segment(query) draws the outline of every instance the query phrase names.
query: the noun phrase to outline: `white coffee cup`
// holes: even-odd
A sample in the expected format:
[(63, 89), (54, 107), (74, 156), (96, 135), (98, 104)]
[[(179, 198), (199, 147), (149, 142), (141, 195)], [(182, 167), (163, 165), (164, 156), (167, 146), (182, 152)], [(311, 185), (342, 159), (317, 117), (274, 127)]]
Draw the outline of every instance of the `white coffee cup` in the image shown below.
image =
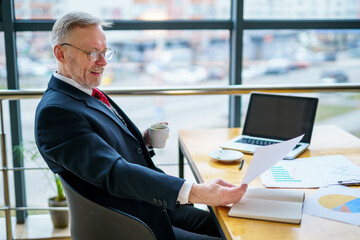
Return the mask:
[(155, 148), (164, 148), (167, 140), (169, 136), (169, 129), (168, 125), (162, 124), (152, 124), (149, 129), (149, 133), (152, 145)]

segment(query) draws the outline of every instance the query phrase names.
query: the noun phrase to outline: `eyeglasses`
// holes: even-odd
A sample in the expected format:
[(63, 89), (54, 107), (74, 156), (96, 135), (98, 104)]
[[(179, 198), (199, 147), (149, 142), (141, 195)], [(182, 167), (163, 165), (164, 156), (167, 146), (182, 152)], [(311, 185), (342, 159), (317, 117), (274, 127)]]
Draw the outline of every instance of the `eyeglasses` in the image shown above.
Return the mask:
[(65, 46), (66, 45), (72, 47), (81, 51), (87, 54), (88, 56), (88, 60), (92, 62), (96, 62), (100, 57), (102, 55), (106, 61), (111, 60), (114, 56), (116, 52), (116, 51), (110, 48), (107, 48), (106, 51), (103, 52), (99, 51), (93, 51), (89, 52), (79, 48), (67, 43), (63, 43), (59, 45), (61, 46)]

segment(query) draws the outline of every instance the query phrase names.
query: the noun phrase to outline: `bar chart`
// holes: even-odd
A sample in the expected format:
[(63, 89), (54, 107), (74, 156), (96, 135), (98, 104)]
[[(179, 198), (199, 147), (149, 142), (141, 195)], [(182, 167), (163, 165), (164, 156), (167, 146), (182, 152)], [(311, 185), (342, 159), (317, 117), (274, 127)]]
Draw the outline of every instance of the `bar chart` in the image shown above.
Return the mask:
[(271, 168), (270, 167), (270, 171), (272, 175), (272, 177), (275, 182), (302, 182), (302, 180), (300, 179), (295, 179), (295, 176), (291, 174), (290, 173), (288, 170), (281, 166), (275, 166)]

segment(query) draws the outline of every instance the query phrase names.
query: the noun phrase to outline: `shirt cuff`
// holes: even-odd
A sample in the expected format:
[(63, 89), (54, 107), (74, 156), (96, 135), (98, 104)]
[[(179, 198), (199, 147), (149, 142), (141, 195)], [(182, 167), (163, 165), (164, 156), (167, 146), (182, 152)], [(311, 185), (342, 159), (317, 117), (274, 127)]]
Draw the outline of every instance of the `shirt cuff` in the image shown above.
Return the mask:
[(146, 146), (148, 152), (151, 158), (152, 157), (155, 155), (155, 152), (152, 146), (148, 147)]
[(193, 182), (185, 180), (179, 192), (178, 197), (177, 199), (178, 203), (183, 204), (188, 204), (189, 202), (189, 197), (190, 193), (193, 183)]

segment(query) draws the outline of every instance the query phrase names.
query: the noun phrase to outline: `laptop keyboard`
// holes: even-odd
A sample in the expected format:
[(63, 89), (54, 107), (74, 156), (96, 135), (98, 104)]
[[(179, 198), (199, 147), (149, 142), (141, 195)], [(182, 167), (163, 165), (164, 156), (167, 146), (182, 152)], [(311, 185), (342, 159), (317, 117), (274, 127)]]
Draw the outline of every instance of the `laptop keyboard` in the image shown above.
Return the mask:
[[(262, 140), (249, 138), (243, 137), (242, 138), (236, 141), (236, 142), (241, 143), (256, 145), (263, 146), (279, 143), (279, 142), (267, 140)], [(300, 146), (302, 145), (298, 144), (293, 148), (295, 149), (299, 147)]]

